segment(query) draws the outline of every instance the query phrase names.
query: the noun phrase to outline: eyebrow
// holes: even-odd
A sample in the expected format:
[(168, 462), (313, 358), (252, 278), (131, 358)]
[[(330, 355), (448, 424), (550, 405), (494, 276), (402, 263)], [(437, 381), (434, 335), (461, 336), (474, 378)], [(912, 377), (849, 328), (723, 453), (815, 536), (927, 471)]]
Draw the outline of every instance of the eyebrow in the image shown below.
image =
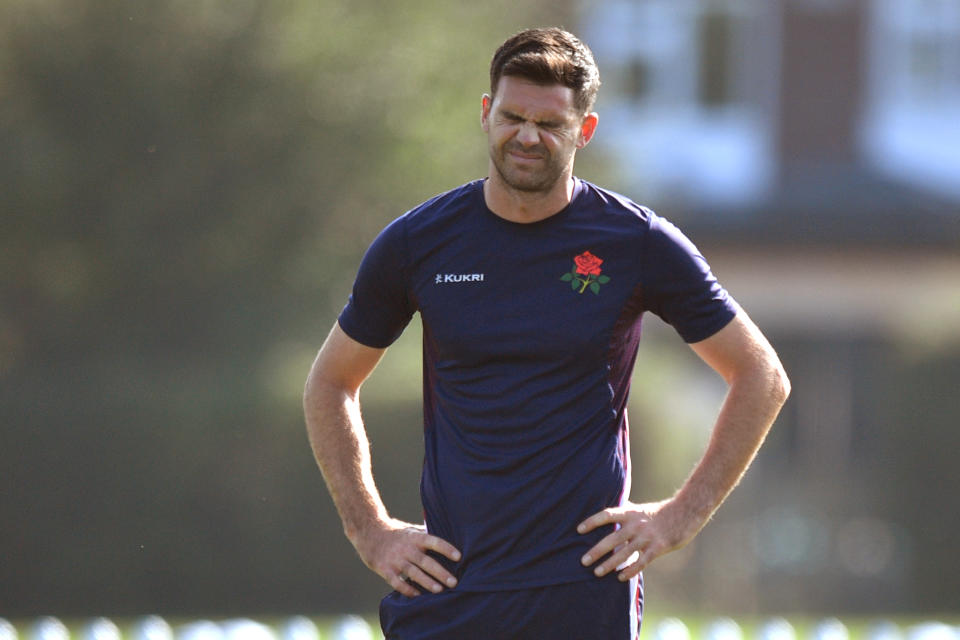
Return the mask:
[[(563, 124), (562, 120), (549, 118), (545, 119), (528, 119), (536, 124), (542, 126), (551, 127), (560, 126)], [(503, 116), (509, 119), (519, 121), (526, 121), (529, 120), (521, 115), (506, 109), (502, 109), (501, 112)]]

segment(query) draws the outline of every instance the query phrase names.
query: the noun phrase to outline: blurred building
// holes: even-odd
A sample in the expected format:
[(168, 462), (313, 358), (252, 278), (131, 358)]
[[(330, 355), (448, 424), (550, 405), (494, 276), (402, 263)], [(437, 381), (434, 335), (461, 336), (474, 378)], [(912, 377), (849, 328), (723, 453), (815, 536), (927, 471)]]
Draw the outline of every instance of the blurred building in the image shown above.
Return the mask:
[[(598, 0), (583, 7), (581, 32), (596, 54), (604, 84), (598, 108), (602, 124), (595, 142), (615, 159), (620, 187), (680, 224), (705, 252), (716, 272), (772, 338), (788, 368), (795, 389), (746, 490), (691, 552), (673, 562), (685, 597), (722, 608), (797, 609), (959, 608), (958, 560), (949, 541), (958, 522), (958, 474), (952, 471), (960, 421), (960, 130), (960, 0)], [(703, 593), (689, 593), (689, 584), (699, 584)]]

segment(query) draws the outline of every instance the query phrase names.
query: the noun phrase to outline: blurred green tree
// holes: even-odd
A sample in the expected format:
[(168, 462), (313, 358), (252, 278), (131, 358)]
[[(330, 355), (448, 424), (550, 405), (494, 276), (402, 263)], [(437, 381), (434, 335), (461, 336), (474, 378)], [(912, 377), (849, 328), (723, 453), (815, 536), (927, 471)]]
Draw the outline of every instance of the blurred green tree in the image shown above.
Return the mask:
[[(477, 119), (490, 54), (506, 35), (531, 24), (569, 20), (554, 3), (449, 3), (427, 0), (387, 3), (370, 0), (270, 3), (259, 0), (133, 0), (15, 0), (0, 4), (0, 417), (2, 424), (0, 513), (8, 526), (0, 527), (0, 597), (5, 614), (167, 611), (331, 610), (369, 603), (381, 585), (361, 572), (344, 542), (303, 435), (298, 397), (310, 358), (344, 302), (363, 249), (387, 221), (442, 189), (481, 175), (486, 163)], [(391, 411), (416, 423), (416, 396)]]

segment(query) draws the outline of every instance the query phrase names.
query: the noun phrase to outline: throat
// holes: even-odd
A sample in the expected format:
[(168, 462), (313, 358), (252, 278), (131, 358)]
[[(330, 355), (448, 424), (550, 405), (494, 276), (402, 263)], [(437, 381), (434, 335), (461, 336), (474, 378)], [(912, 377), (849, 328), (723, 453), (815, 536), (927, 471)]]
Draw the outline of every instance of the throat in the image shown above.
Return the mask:
[(495, 171), (491, 171), (491, 176), (484, 181), (483, 194), (488, 209), (497, 216), (511, 222), (526, 224), (535, 223), (553, 216), (563, 210), (570, 202), (573, 196), (574, 184), (572, 176), (567, 176), (553, 185), (548, 191), (524, 191), (510, 187)]

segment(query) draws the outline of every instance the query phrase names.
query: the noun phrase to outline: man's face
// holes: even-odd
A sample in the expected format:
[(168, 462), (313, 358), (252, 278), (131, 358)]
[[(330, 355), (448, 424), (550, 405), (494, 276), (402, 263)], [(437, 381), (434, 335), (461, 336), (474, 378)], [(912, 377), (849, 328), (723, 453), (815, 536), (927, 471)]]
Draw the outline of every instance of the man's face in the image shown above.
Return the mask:
[(482, 126), (488, 137), (489, 154), (495, 171), (508, 187), (523, 192), (546, 192), (555, 186), (559, 180), (568, 178), (572, 170), (574, 153), (588, 143), (596, 124), (595, 113), (585, 116), (575, 110), (573, 89), (560, 85), (539, 85), (519, 77), (505, 76), (500, 79), (495, 97), (483, 96)]

